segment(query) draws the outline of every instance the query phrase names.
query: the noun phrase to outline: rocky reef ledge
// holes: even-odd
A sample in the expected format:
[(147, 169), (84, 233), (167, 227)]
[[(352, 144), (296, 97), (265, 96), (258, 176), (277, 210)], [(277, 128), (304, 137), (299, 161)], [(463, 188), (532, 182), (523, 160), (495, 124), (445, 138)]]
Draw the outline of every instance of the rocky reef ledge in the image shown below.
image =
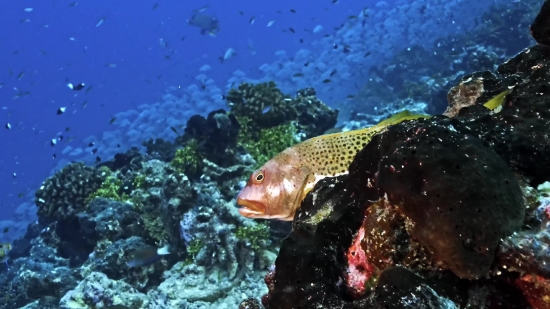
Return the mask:
[(530, 30), (537, 44), (505, 62), (495, 71), (476, 72), (462, 78), (448, 94), (449, 107), (445, 115), (403, 122), (377, 135), (355, 158), (346, 176), (324, 179), (307, 195), (294, 219), (292, 232), (283, 242), (273, 270), (264, 278), (270, 292), (262, 298), (263, 306), (270, 308), (550, 308), (550, 200), (548, 196), (550, 173), (550, 3), (546, 1)]

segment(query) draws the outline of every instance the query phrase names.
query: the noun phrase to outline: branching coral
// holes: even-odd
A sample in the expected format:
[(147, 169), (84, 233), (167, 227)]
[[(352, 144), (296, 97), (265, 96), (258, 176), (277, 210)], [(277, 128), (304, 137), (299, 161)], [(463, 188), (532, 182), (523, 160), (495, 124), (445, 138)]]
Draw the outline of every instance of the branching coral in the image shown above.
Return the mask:
[(38, 207), (38, 216), (42, 218), (49, 218), (57, 220), (61, 220), (75, 215), (80, 211), (84, 210), (88, 196), (99, 189), (107, 176), (106, 173), (93, 167), (87, 166), (82, 163), (71, 163), (46, 180), (35, 194), (36, 199), (35, 202)]

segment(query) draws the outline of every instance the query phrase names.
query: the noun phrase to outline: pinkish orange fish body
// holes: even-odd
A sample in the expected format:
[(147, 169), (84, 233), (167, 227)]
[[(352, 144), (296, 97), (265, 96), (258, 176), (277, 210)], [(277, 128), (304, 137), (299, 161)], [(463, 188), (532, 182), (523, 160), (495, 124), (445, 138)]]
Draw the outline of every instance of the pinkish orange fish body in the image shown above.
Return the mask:
[(389, 126), (407, 120), (430, 117), (425, 115), (415, 115), (407, 111), (395, 115), (371, 127), (358, 130), (318, 136), (288, 148), (274, 157), (253, 173), (250, 177), (247, 184), (238, 195), (237, 204), (243, 206), (238, 210), (243, 217), (262, 219), (275, 219), (287, 221), (293, 220), (295, 213), (308, 192), (312, 189), (318, 181), (326, 177), (340, 176), (348, 173), (348, 167), (357, 153), (371, 140), (374, 135), (384, 130)]

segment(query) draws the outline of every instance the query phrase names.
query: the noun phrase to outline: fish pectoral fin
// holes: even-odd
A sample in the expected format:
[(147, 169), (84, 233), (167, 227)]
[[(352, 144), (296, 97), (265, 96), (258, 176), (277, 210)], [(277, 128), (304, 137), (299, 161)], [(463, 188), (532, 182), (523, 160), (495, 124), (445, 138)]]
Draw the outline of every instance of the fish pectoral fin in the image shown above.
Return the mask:
[[(295, 211), (300, 207), (308, 192), (312, 190), (314, 185), (315, 176), (308, 167), (302, 165), (299, 169), (301, 174), (302, 174), (306, 175), (302, 184), (298, 192), (298, 194), (296, 194), (296, 199), (294, 202), (295, 207)], [(312, 186), (308, 184), (313, 184), (313, 186)]]

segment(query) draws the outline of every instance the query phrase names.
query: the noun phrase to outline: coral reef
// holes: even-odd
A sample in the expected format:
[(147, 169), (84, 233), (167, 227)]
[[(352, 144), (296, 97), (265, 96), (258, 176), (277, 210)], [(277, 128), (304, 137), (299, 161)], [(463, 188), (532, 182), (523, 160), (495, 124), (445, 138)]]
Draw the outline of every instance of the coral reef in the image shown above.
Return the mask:
[(240, 127), (239, 123), (233, 114), (227, 113), (223, 110), (216, 110), (209, 113), (206, 118), (200, 115), (195, 115), (190, 118), (187, 123), (184, 134), (176, 139), (176, 143), (184, 146), (188, 145), (190, 140), (194, 140), (198, 142), (196, 151), (199, 155), (216, 164), (223, 167), (227, 167), (235, 164), (234, 154), (237, 143), (237, 137)]
[(297, 130), (293, 124), (285, 124), (269, 128), (262, 129), (259, 131), (254, 130), (251, 124), (252, 120), (245, 118), (241, 119), (242, 126), (238, 138), (239, 143), (254, 159), (257, 163), (257, 166), (261, 166), (267, 161), (274, 156), (285, 149), (299, 142), (300, 140), (297, 136)]
[[(550, 212), (544, 190), (546, 182), (550, 180), (550, 113), (550, 92), (545, 91), (550, 76), (548, 47), (539, 45), (527, 49), (499, 67), (493, 75), (483, 72), (464, 77), (457, 87), (466, 87), (467, 91), (451, 91), (449, 97), (468, 104), (454, 105), (454, 117), (439, 116), (399, 123), (376, 135), (356, 156), (350, 166), (348, 175), (322, 179), (306, 197), (294, 219), (292, 232), (283, 242), (273, 270), (266, 277), (269, 293), (261, 299), (266, 308), (313, 307), (348, 308), (367, 307), (404, 308), (408, 307), (439, 308), (479, 307), (546, 308), (549, 304), (550, 276), (547, 265), (548, 231)], [(484, 106), (490, 96), (510, 88), (499, 108), (492, 110)], [(532, 25), (531, 32), (547, 29), (550, 13), (543, 7), (546, 24)], [(531, 191), (525, 186), (539, 187), (539, 199), (527, 198), (524, 194)], [(537, 207), (525, 205), (539, 201)]]
[(112, 171), (121, 171), (123, 174), (129, 171), (140, 170), (142, 167), (142, 162), (143, 158), (137, 147), (133, 147), (124, 153), (116, 153), (113, 159), (108, 161), (102, 162), (96, 166), (99, 168), (104, 166), (108, 168)]
[(174, 167), (177, 172), (182, 173), (194, 180), (199, 178), (202, 174), (203, 162), (202, 163), (203, 158), (198, 148), (199, 142), (198, 144), (197, 140), (192, 139), (187, 141), (184, 147), (176, 150), (174, 157), (170, 163)]
[[(0, 309), (23, 308), (261, 308), (258, 295), (268, 292), (261, 302), (268, 308), (379, 308), (470, 308), (546, 308), (550, 284), (548, 263), (550, 204), (548, 197), (550, 158), (548, 79), (548, 4), (543, 5), (544, 18), (537, 18), (530, 29), (538, 44), (496, 68), (496, 72), (482, 71), (460, 78), (458, 73), (420, 79), (432, 87), (412, 82), (406, 91), (417, 100), (444, 99), (447, 86), (458, 80), (448, 97), (452, 108), (446, 116), (405, 122), (382, 131), (357, 155), (346, 176), (321, 180), (303, 202), (289, 236), (277, 247), (288, 226), (270, 221), (269, 225), (240, 217), (232, 200), (242, 185), (242, 174), (296, 140), (321, 134), (336, 123), (337, 114), (320, 101), (311, 87), (299, 91), (295, 97), (287, 96), (272, 83), (244, 86), (230, 93), (239, 113), (217, 110), (204, 117), (197, 115), (191, 118), (184, 134), (173, 144), (154, 139), (144, 142), (149, 155), (141, 155), (136, 147), (94, 167), (73, 163), (46, 181), (37, 194), (39, 220), (30, 225), (24, 237), (14, 242), (7, 268), (0, 268)], [(467, 44), (463, 70), (493, 70), (500, 48), (474, 48)], [(129, 267), (127, 263), (133, 250), (170, 244), (172, 252), (155, 263), (142, 267)], [(402, 109), (412, 101), (400, 100), (360, 121), (376, 122), (392, 109)], [(505, 91), (502, 105), (490, 111), (483, 106), (490, 100)], [(393, 95), (391, 86), (377, 79), (380, 95)], [(138, 121), (128, 125), (129, 136), (138, 136)], [(147, 139), (157, 133), (154, 128), (143, 133)], [(268, 270), (264, 286), (257, 278)], [(264, 106), (270, 97), (277, 106)], [(178, 132), (164, 127), (172, 138)], [(200, 171), (187, 168), (200, 165)], [(213, 81), (204, 79), (207, 88)], [(184, 118), (166, 121), (173, 124)]]
[(247, 118), (251, 120), (255, 129), (269, 128), (275, 126), (280, 125), (288, 121), (296, 118), (297, 114), (290, 97), (285, 95), (279, 90), (275, 82), (271, 81), (266, 83), (260, 83), (255, 85), (248, 83), (243, 83), (239, 85), (237, 89), (233, 88), (227, 93), (226, 98), (232, 114), (239, 118)]
[(62, 220), (73, 217), (85, 209), (86, 204), (85, 201), (92, 193), (99, 189), (106, 176), (104, 171), (78, 163), (71, 163), (46, 180), (35, 194), (36, 198), (35, 202), (38, 207), (38, 216), (42, 219)]
[(328, 130), (332, 128), (336, 125), (338, 116), (338, 110), (333, 110), (316, 97), (316, 91), (312, 88), (306, 88), (298, 91), (294, 99), (293, 100), (294, 106), (298, 114), (297, 119), (298, 126), (305, 135), (305, 139), (324, 134)]
[(153, 139), (151, 138), (146, 141), (142, 141), (142, 146), (146, 147), (146, 153), (152, 158), (167, 162), (171, 161), (174, 157), (175, 153), (175, 145), (169, 141), (159, 138)]

